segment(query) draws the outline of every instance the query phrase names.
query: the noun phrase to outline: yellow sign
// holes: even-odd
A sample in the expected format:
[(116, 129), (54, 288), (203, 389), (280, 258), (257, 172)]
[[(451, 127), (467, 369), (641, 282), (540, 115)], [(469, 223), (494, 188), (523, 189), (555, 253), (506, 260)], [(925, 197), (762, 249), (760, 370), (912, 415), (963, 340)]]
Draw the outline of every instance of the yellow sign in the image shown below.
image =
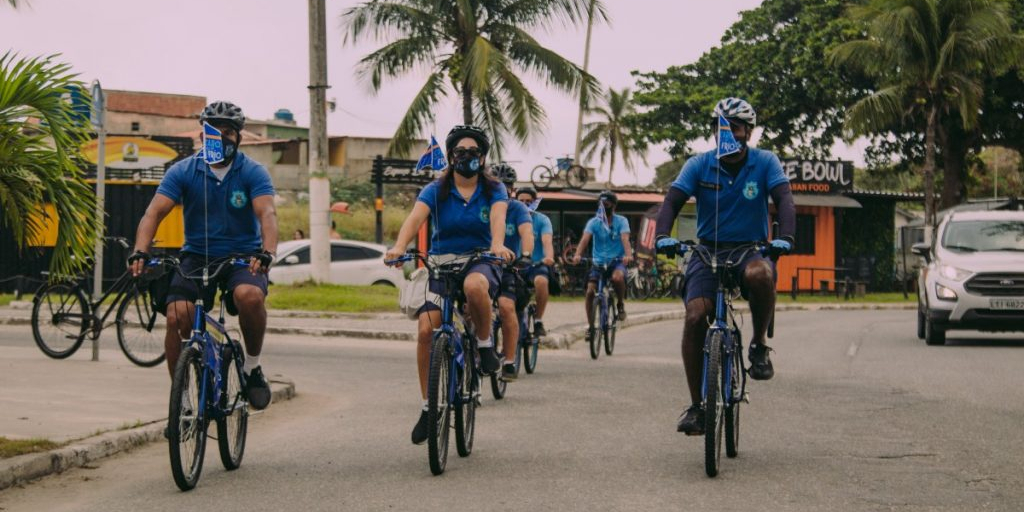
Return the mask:
[[(178, 152), (165, 144), (141, 137), (110, 136), (105, 139), (105, 167), (116, 169), (147, 169), (160, 166), (178, 157)], [(87, 160), (94, 164), (98, 164), (99, 143), (96, 139), (83, 144), (82, 151)]]

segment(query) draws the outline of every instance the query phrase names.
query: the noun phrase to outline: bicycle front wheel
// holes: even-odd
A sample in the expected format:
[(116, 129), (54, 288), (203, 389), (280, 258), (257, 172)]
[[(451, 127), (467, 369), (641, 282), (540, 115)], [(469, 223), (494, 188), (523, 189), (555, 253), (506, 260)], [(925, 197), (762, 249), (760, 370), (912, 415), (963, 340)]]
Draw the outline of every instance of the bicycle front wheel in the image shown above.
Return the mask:
[(467, 353), (466, 364), (461, 370), (461, 377), (458, 388), (460, 393), (455, 406), (455, 426), (457, 451), (460, 457), (468, 457), (472, 452), (475, 429), (475, 411), (478, 403), (480, 392), (480, 382), (477, 377), (476, 358), (467, 356), (476, 352), (475, 346), (465, 345)]
[(55, 283), (41, 287), (34, 297), (31, 321), (34, 340), (43, 353), (52, 358), (59, 359), (71, 357), (84, 341), (89, 326), (88, 303), (83, 292), (72, 283)]
[[(496, 401), (504, 398), (507, 388), (507, 382), (500, 378), (501, 371), (490, 374), (490, 381), (492, 394)], [(500, 322), (494, 322), (492, 333), (492, 339), (494, 342), (494, 347), (498, 354), (504, 353), (504, 344), (502, 341), (502, 332)], [(498, 315), (497, 310), (493, 314)]]
[(554, 179), (554, 174), (551, 169), (545, 165), (542, 164), (535, 166), (531, 172), (531, 181), (536, 188), (549, 187)]
[(167, 433), (172, 474), (177, 486), (184, 491), (193, 489), (197, 483), (201, 473), (207, 437), (206, 432), (207, 423), (202, 405), (199, 400), (202, 375), (202, 360), (201, 353), (190, 346), (182, 352), (175, 369), (171, 390)]
[(601, 312), (601, 297), (595, 297), (591, 309), (591, 319), (593, 317), (594, 325), (590, 327), (592, 332), (589, 344), (591, 358), (597, 360), (600, 354), (602, 339), (602, 324), (600, 316)]
[(247, 434), (248, 406), (242, 386), (241, 368), (239, 365), (244, 357), (240, 346), (233, 343), (226, 346), (223, 353), (222, 380), (224, 384), (224, 389), (219, 406), (224, 413), (224, 417), (217, 420), (217, 437), (221, 461), (227, 471), (239, 468), (243, 458)]
[(732, 458), (736, 457), (738, 453), (740, 418), (740, 407), (742, 399), (742, 383), (741, 379), (742, 365), (742, 344), (736, 343), (731, 357), (727, 364), (730, 364), (730, 397), (724, 410), (725, 449), (727, 457)]
[(536, 368), (537, 362), (539, 340), (532, 330), (535, 323), (535, 307), (531, 305), (528, 309), (527, 327), (529, 331), (522, 349), (523, 357), (523, 363), (527, 374), (533, 374)]
[(161, 315), (154, 308), (149, 293), (141, 288), (130, 291), (119, 307), (116, 319), (118, 343), (127, 358), (135, 364), (144, 367), (154, 367), (165, 360), (164, 338), (166, 324)]
[(604, 332), (604, 343), (606, 355), (610, 356), (613, 354), (617, 330), (617, 318), (616, 314), (609, 311), (608, 315), (609, 315), (608, 327)]
[(723, 388), (722, 361), (722, 331), (717, 329), (707, 334), (710, 338), (705, 356), (707, 360), (705, 378), (706, 387), (705, 406), (705, 464), (706, 474), (710, 477), (717, 476), (720, 465), (724, 408), (722, 392)]
[(572, 188), (582, 188), (585, 184), (588, 177), (586, 169), (579, 165), (573, 165), (566, 171), (565, 178), (568, 186)]
[(434, 338), (431, 350), (431, 357), (428, 381), (428, 458), (431, 471), (435, 476), (444, 472), (447, 460), (449, 433), (451, 426), (451, 405), (449, 401), (448, 388), (451, 376), (452, 364), (449, 335), (442, 332)]

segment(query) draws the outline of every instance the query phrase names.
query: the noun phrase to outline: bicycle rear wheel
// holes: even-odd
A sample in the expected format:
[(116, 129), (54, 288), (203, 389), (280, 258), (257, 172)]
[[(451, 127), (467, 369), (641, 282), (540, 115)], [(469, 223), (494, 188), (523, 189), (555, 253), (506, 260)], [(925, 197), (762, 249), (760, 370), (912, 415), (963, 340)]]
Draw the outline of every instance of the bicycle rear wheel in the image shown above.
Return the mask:
[(706, 386), (705, 409), (705, 464), (706, 474), (710, 477), (717, 476), (720, 465), (724, 407), (722, 393), (723, 386), (722, 377), (722, 332), (716, 329), (709, 333), (710, 341), (707, 345), (707, 361), (705, 377)]
[(447, 460), (449, 437), (449, 433), (451, 426), (451, 404), (449, 403), (448, 388), (450, 382), (452, 358), (449, 335), (445, 333), (441, 333), (434, 338), (431, 350), (431, 357), (428, 381), (428, 459), (431, 471), (435, 476), (444, 472)]
[[(475, 357), (465, 357), (466, 364), (461, 370), (461, 378), (459, 384), (459, 397), (455, 407), (455, 419), (456, 443), (457, 451), (460, 457), (468, 457), (472, 452), (475, 429), (475, 413), (480, 393), (480, 382)], [(467, 354), (476, 354), (476, 347), (466, 344)]]
[(587, 180), (587, 173), (586, 169), (579, 165), (574, 164), (567, 169), (565, 176), (566, 181), (569, 187), (574, 188), (582, 188), (585, 184)]
[(589, 344), (591, 358), (597, 360), (600, 354), (602, 339), (601, 319), (600, 316), (602, 310), (601, 305), (602, 297), (595, 297), (591, 309), (591, 317), (594, 321), (594, 324), (591, 328), (592, 332)]
[[(736, 457), (738, 453), (740, 418), (740, 407), (742, 399), (742, 345), (737, 341), (733, 346), (733, 352), (729, 362), (730, 368), (730, 396), (724, 410), (725, 449), (727, 457), (732, 458)], [(734, 337), (739, 335), (735, 332)]]
[(191, 490), (197, 483), (201, 473), (207, 437), (206, 433), (207, 421), (199, 399), (202, 375), (202, 354), (194, 348), (190, 347), (183, 351), (175, 369), (171, 390), (167, 433), (172, 474), (176, 484), (183, 491)]
[(241, 347), (236, 344), (229, 344), (224, 348), (222, 369), (223, 373), (222, 379), (225, 388), (219, 406), (225, 413), (225, 417), (217, 419), (217, 437), (221, 461), (227, 471), (239, 468), (243, 458), (247, 434), (248, 407), (241, 383), (241, 368), (239, 364), (244, 356), (236, 357), (240, 353)]
[(535, 166), (531, 172), (531, 181), (535, 188), (550, 187), (555, 175), (550, 168), (542, 164)]
[(528, 309), (527, 326), (530, 331), (526, 337), (526, 341), (522, 347), (523, 359), (523, 364), (528, 375), (533, 374), (536, 368), (538, 352), (539, 341), (538, 337), (534, 335), (533, 330), (535, 320), (535, 308), (532, 304)]
[(40, 288), (33, 299), (31, 321), (34, 340), (43, 353), (52, 358), (59, 359), (70, 357), (82, 345), (90, 324), (87, 299), (82, 291), (72, 283), (54, 283)]
[(118, 343), (127, 358), (135, 364), (144, 367), (154, 367), (165, 360), (164, 335), (166, 324), (159, 313), (154, 309), (148, 292), (141, 289), (135, 289), (130, 291), (119, 307), (116, 318)]
[[(493, 397), (497, 400), (503, 399), (507, 389), (507, 382), (500, 378), (501, 372), (499, 371), (490, 375), (490, 382)], [(495, 350), (500, 354), (504, 352), (504, 344), (501, 338), (502, 332), (500, 322), (494, 322), (494, 326), (492, 332), (492, 339), (494, 343)], [(498, 311), (494, 311), (494, 315), (498, 315)]]

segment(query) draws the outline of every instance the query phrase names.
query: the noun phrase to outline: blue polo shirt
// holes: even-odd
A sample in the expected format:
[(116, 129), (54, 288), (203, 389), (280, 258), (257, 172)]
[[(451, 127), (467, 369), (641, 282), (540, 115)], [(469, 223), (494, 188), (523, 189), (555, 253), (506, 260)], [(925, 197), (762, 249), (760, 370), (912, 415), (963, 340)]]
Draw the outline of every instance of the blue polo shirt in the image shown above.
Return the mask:
[[(535, 248), (533, 252), (536, 254), (539, 250), (543, 249), (542, 239), (542, 235), (553, 235), (553, 230), (551, 220), (547, 215), (537, 211), (533, 211), (531, 214), (535, 240)], [(543, 254), (544, 257), (548, 256), (553, 257), (554, 255)], [(539, 260), (541, 258), (535, 255), (534, 258)]]
[(626, 218), (620, 215), (613, 214), (610, 228), (605, 226), (599, 218), (591, 218), (586, 225), (585, 232), (592, 234), (592, 258), (596, 264), (605, 264), (614, 259), (624, 257), (625, 249), (622, 243), (621, 235), (630, 233), (629, 223)]
[[(768, 208), (769, 193), (775, 187), (788, 181), (778, 157), (770, 151), (748, 148), (747, 162), (735, 177), (723, 169), (719, 170), (715, 150), (698, 155), (687, 160), (673, 186), (691, 197), (695, 197), (697, 205), (698, 237), (705, 240), (717, 240), (721, 242), (746, 242), (767, 240), (769, 219)], [(716, 238), (716, 194), (718, 214)]]
[(185, 241), (182, 251), (218, 257), (239, 253), (256, 252), (262, 248), (261, 227), (252, 207), (252, 198), (275, 194), (269, 173), (263, 166), (239, 151), (223, 181), (219, 181), (204, 161), (196, 154), (175, 163), (165, 174), (156, 192), (183, 206)]
[(521, 243), (518, 227), (523, 224), (531, 224), (529, 209), (521, 202), (514, 199), (509, 199), (506, 220), (506, 229), (504, 246), (513, 251), (517, 257), (521, 255), (522, 250)]
[(494, 204), (508, 199), (506, 189), (499, 184), (490, 184), (490, 199), (486, 198), (483, 189), (485, 180), (481, 179), (472, 196), (468, 200), (461, 195), (456, 187), (452, 186), (447, 199), (440, 198), (440, 182), (435, 180), (422, 189), (417, 200), (430, 208), (433, 231), (429, 253), (433, 255), (442, 254), (460, 254), (469, 252), (479, 248), (489, 248), (491, 244), (490, 221), (490, 209)]

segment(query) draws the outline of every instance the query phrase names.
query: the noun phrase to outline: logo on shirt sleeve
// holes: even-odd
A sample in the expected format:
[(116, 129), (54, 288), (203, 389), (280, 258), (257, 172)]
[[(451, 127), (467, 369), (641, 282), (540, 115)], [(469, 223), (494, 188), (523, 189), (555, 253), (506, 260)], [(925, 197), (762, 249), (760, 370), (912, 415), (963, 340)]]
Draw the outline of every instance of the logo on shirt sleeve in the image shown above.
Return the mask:
[(244, 207), (247, 203), (248, 198), (244, 191), (240, 190), (232, 191), (229, 202), (232, 206), (236, 208), (240, 208)]
[(758, 186), (755, 181), (748, 181), (745, 186), (744, 191), (744, 196), (749, 200), (753, 200), (758, 196), (759, 192)]

